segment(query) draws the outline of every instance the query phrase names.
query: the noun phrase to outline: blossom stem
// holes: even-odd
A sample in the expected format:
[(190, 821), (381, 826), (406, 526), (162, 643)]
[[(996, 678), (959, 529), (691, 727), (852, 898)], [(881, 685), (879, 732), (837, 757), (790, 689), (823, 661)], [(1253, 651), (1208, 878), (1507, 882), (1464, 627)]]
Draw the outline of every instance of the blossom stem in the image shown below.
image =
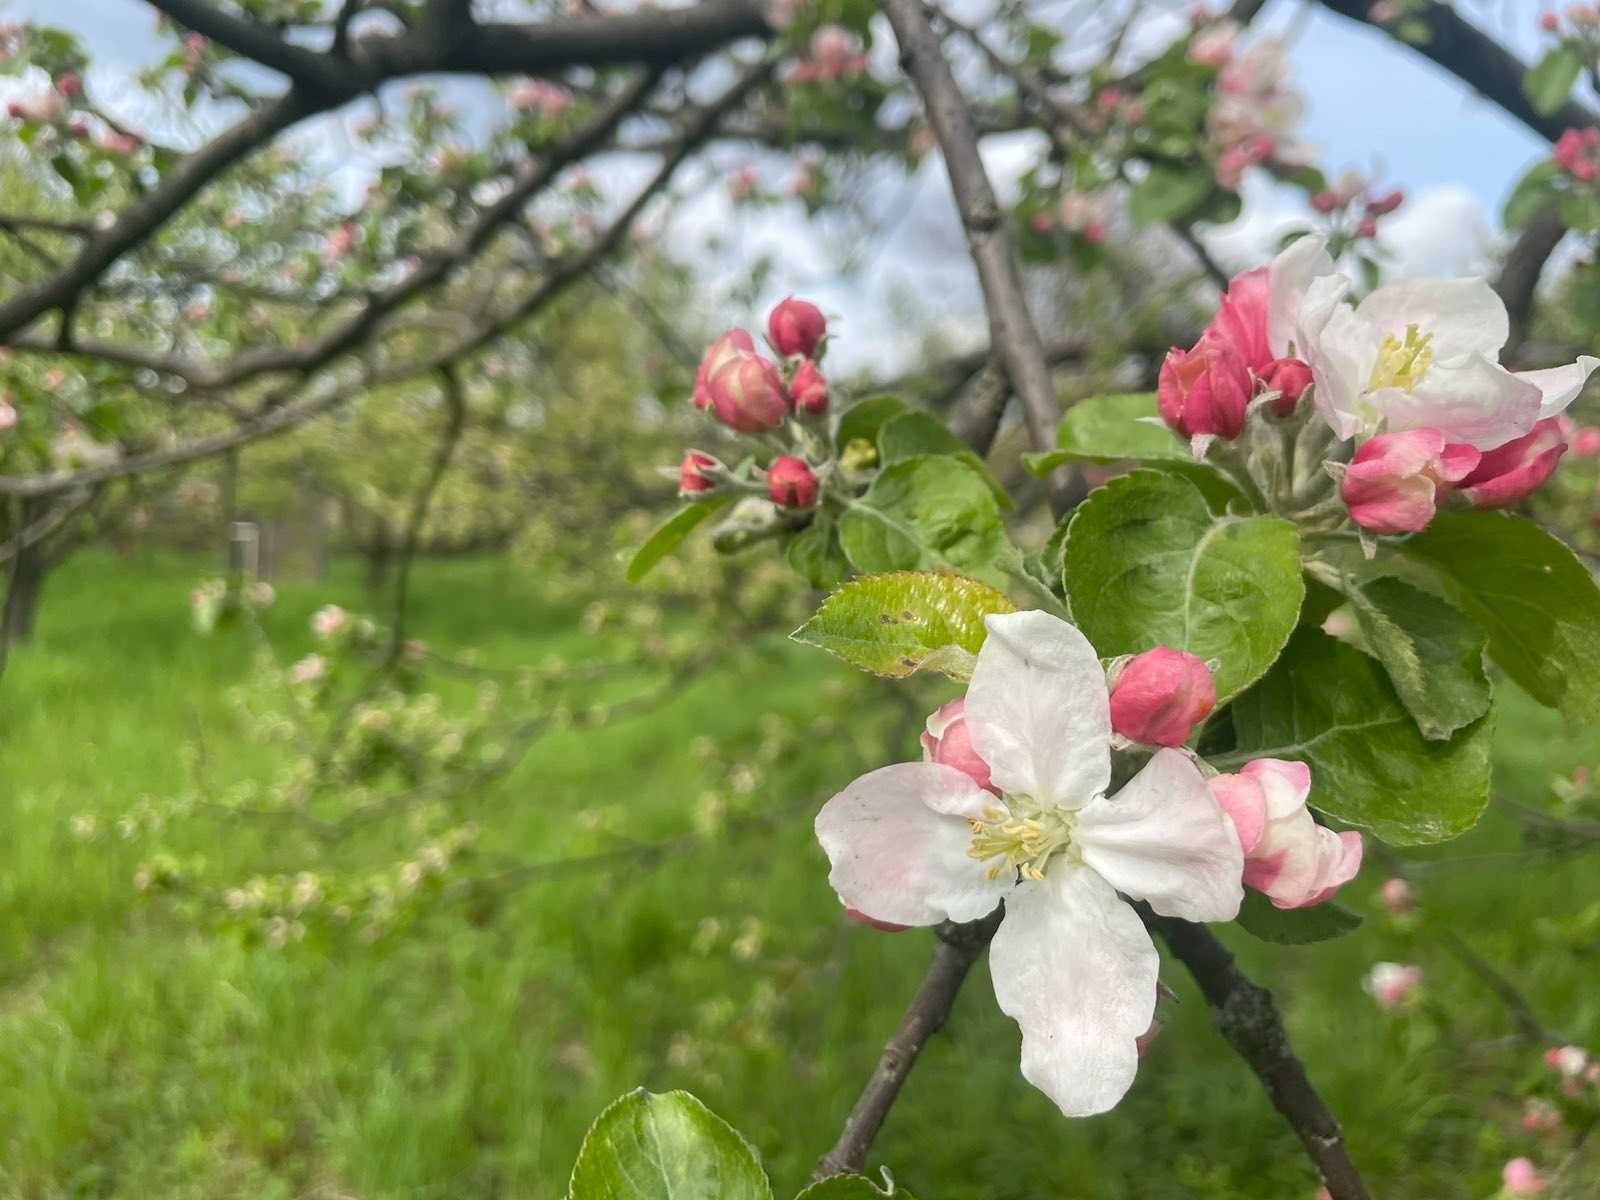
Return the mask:
[(1243, 975), (1230, 953), (1207, 927), (1175, 919), (1155, 916), (1139, 906), (1147, 924), (1162, 937), (1171, 951), (1190, 971), (1211, 1009), (1217, 1028), (1260, 1079), (1270, 1101), (1296, 1133), (1321, 1175), (1332, 1200), (1370, 1200), (1370, 1195), (1345, 1146), (1342, 1128), (1307, 1076), (1304, 1066), (1294, 1053), (1270, 992)]
[(812, 1173), (812, 1181), (863, 1170), (866, 1156), (924, 1045), (944, 1024), (966, 977), (998, 929), (1002, 912), (999, 908), (987, 917), (971, 924), (941, 926), (937, 931), (938, 942), (930, 967), (893, 1036), (889, 1039), (873, 1073), (845, 1121), (835, 1145), (821, 1159)]

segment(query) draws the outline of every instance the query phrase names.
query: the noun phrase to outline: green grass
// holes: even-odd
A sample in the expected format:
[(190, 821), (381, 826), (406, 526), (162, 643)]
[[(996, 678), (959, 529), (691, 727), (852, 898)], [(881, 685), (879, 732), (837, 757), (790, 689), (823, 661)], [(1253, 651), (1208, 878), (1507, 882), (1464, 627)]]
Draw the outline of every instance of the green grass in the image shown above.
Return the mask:
[[(558, 860), (607, 845), (593, 825), (642, 841), (684, 833), (708, 781), (690, 745), (699, 736), (752, 745), (771, 714), (806, 725), (823, 711), (807, 753), (784, 756), (740, 803), (746, 811), (793, 815), (651, 864), (584, 873), (436, 905), (418, 924), (377, 944), (272, 950), (137, 894), (129, 882), (150, 841), (72, 837), (74, 813), (113, 819), (146, 795), (173, 796), (191, 783), (182, 745), (198, 736), (230, 779), (266, 771), (279, 751), (252, 741), (218, 695), (247, 672), (250, 648), (242, 633), (196, 638), (184, 608), (194, 564), (91, 553), (73, 559), (47, 591), (37, 642), (15, 655), (0, 696), (0, 1198), (559, 1197), (586, 1124), (611, 1097), (636, 1085), (690, 1088), (760, 1145), (781, 1196), (790, 1195), (831, 1139), (927, 962), (926, 935), (878, 935), (840, 922), (808, 812), (875, 754), (873, 714), (830, 712), (820, 693), (842, 670), (815, 653), (772, 639), (768, 663), (732, 663), (648, 716), (542, 740), (520, 768), (479, 799), (487, 846), (523, 861)], [(1249, 1073), (1224, 1049), (1179, 967), (1167, 968), (1180, 997), (1128, 1100), (1112, 1115), (1068, 1124), (1017, 1075), (1017, 1033), (996, 1010), (981, 967), (915, 1072), (873, 1155), (921, 1198), (1310, 1198), (1316, 1181)], [(1283, 1003), (1299, 1049), (1344, 1124), (1377, 1195), (1423, 1200), (1491, 1195), (1506, 1156), (1550, 1157), (1515, 1127), (1519, 1089), (1538, 1075), (1537, 1049), (1509, 1043), (1505, 1010), (1430, 939), (1394, 926), (1374, 903), (1384, 872), (1375, 863), (1345, 895), (1370, 918), (1359, 932), (1328, 946), (1282, 950), (1225, 934)], [(1498, 856), (1518, 847), (1512, 824), (1498, 815), (1430, 859), (1422, 887), (1429, 910), (1520, 983), (1545, 1020), (1594, 1045), (1600, 1022), (1594, 963), (1556, 947), (1545, 923), (1595, 901), (1594, 858), (1529, 868)], [(497, 664), (590, 653), (574, 607), (547, 604), (530, 574), (496, 561), (421, 567), (413, 631), (439, 647), (478, 646)], [(1501, 790), (1535, 802), (1550, 772), (1600, 756), (1600, 743), (1567, 741), (1549, 716), (1512, 694), (1500, 711)], [(310, 852), (281, 826), (195, 818), (160, 835), (223, 879)], [(1418, 960), (1429, 974), (1427, 1009), (1409, 1018), (1381, 1015), (1359, 988), (1360, 975), (1376, 959)], [(364, 604), (352, 572), (323, 587), (287, 587), (268, 624), (291, 651), (305, 646), (305, 614), (325, 599)], [(323, 869), (356, 848), (333, 846)]]

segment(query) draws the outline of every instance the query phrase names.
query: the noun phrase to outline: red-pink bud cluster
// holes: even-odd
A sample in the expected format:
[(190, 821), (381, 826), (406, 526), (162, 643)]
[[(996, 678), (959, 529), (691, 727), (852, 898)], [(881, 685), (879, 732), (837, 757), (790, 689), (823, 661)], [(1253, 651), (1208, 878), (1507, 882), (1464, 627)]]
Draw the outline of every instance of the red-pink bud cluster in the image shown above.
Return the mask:
[(780, 355), (814, 358), (826, 335), (826, 318), (815, 304), (790, 296), (776, 305), (768, 316), (768, 341)]
[(1341, 482), (1341, 495), (1352, 519), (1363, 528), (1376, 534), (1396, 534), (1420, 531), (1431, 522), (1439, 504), (1452, 485), (1459, 484), (1480, 465), (1481, 453), (1470, 446), (1447, 444), (1444, 434), (1434, 427), (1373, 436), (1358, 449)]
[(1581, 183), (1593, 183), (1600, 175), (1600, 127), (1591, 127), (1581, 130), (1570, 128), (1563, 132), (1553, 148), (1552, 159), (1562, 171)]
[(710, 473), (721, 468), (721, 464), (713, 457), (702, 452), (690, 450), (685, 455), (679, 466), (679, 496), (687, 496), (712, 490), (715, 486), (715, 480)]
[(819, 486), (816, 475), (803, 459), (792, 456), (784, 456), (775, 460), (767, 470), (767, 489), (769, 498), (780, 507), (793, 508), (809, 508), (816, 502)]
[(790, 66), (785, 73), (785, 81), (796, 84), (819, 83), (853, 80), (860, 77), (867, 69), (868, 61), (855, 34), (837, 25), (829, 24), (817, 28), (810, 41), (806, 57)]
[(1160, 646), (1130, 658), (1117, 672), (1110, 688), (1110, 715), (1113, 731), (1135, 743), (1168, 747), (1182, 746), (1194, 729), (1214, 709), (1217, 697), (1214, 679), (1206, 664), (1195, 655)]

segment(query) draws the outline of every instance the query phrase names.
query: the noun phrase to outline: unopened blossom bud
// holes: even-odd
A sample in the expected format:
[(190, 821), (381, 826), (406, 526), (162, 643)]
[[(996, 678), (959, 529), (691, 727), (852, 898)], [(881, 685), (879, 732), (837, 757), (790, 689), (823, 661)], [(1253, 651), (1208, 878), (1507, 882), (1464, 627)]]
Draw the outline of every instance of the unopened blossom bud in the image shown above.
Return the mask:
[(293, 664), (289, 671), (289, 677), (292, 682), (302, 684), (313, 682), (321, 678), (326, 672), (326, 663), (322, 656), (315, 654), (311, 654)]
[(1356, 230), (1357, 237), (1364, 239), (1374, 239), (1378, 233), (1376, 221), (1373, 217), (1367, 216), (1360, 221)]
[(1590, 151), (1593, 147), (1585, 137), (1586, 132), (1569, 127), (1558, 139), (1552, 151), (1552, 159), (1561, 169), (1581, 182), (1594, 182), (1600, 169)]
[(1566, 14), (1569, 22), (1575, 26), (1591, 26), (1600, 25), (1600, 9), (1589, 3), (1574, 3), (1568, 7)]
[(924, 761), (952, 767), (964, 773), (981, 788), (992, 790), (989, 767), (973, 747), (964, 716), (964, 697), (945, 704), (928, 717), (920, 740)]
[(1232, 58), (1239, 31), (1238, 25), (1231, 21), (1224, 21), (1199, 30), (1190, 42), (1186, 56), (1189, 62), (1202, 66), (1223, 67)]
[(913, 927), (911, 926), (877, 920), (856, 909), (846, 906), (844, 912), (846, 918), (856, 923), (884, 932), (903, 932)]
[(82, 93), (82, 79), (77, 73), (68, 72), (61, 75), (55, 81), (56, 90), (63, 96), (70, 99)]
[(1402, 204), (1404, 200), (1404, 192), (1400, 190), (1394, 190), (1381, 197), (1369, 201), (1366, 206), (1366, 212), (1374, 217), (1387, 215), (1397, 210)]
[(784, 456), (774, 461), (767, 471), (767, 489), (769, 498), (781, 507), (794, 508), (809, 508), (816, 502), (818, 491), (818, 481), (812, 469), (800, 457)]
[(753, 352), (738, 351), (709, 376), (707, 388), (715, 415), (727, 426), (741, 433), (756, 433), (775, 428), (783, 422), (789, 409), (782, 378), (776, 366), (769, 360)]
[(1358, 449), (1342, 480), (1341, 494), (1353, 520), (1363, 528), (1382, 535), (1421, 531), (1433, 519), (1441, 492), (1468, 475), (1480, 462), (1479, 452), (1466, 445), (1446, 445), (1443, 433), (1434, 427), (1374, 436)]
[(1413, 907), (1413, 899), (1410, 886), (1404, 879), (1396, 877), (1385, 881), (1381, 890), (1381, 896), (1384, 907), (1391, 915), (1400, 916), (1410, 913)]
[(1110, 716), (1113, 730), (1134, 743), (1172, 747), (1183, 745), (1192, 731), (1216, 706), (1215, 680), (1204, 662), (1194, 655), (1161, 646), (1129, 658), (1117, 674), (1110, 690)]
[(1456, 485), (1476, 508), (1493, 508), (1514, 504), (1538, 489), (1555, 470), (1567, 447), (1558, 422), (1553, 417), (1537, 422), (1529, 433), (1481, 454), (1478, 465)]
[(1510, 1196), (1530, 1196), (1542, 1193), (1546, 1187), (1546, 1181), (1532, 1161), (1525, 1157), (1518, 1157), (1510, 1160), (1504, 1165), (1502, 1172), (1503, 1191)]
[(1424, 981), (1421, 969), (1415, 965), (1386, 962), (1377, 962), (1369, 971), (1363, 983), (1364, 988), (1382, 1009), (1389, 1010), (1397, 1007), (1405, 1002), (1418, 991)]
[(826, 334), (826, 319), (818, 307), (806, 301), (790, 297), (776, 305), (768, 317), (768, 339), (778, 353), (787, 356), (797, 355), (812, 358)]
[(708, 348), (697, 370), (693, 395), (693, 404), (698, 408), (705, 409), (711, 407), (709, 380), (711, 375), (740, 351), (754, 352), (755, 348), (752, 336), (742, 329), (732, 329), (714, 340)]
[(827, 383), (813, 360), (808, 359), (798, 368), (790, 385), (790, 395), (797, 410), (813, 415), (820, 415), (826, 411), (829, 399)]
[(1160, 414), (1167, 424), (1187, 439), (1206, 434), (1232, 440), (1242, 431), (1253, 385), (1243, 360), (1230, 346), (1202, 343), (1188, 351), (1171, 349), (1162, 365), (1158, 380), (1158, 403)]
[(1600, 427), (1589, 426), (1577, 428), (1571, 436), (1570, 449), (1575, 456), (1582, 457), (1592, 457), (1600, 454)]
[(1559, 1129), (1563, 1123), (1560, 1111), (1550, 1101), (1535, 1097), (1529, 1097), (1526, 1102), (1521, 1122), (1522, 1129), (1530, 1133), (1544, 1133)]
[(1555, 12), (1547, 10), (1541, 13), (1539, 19), (1539, 28), (1546, 32), (1556, 32), (1559, 28), (1559, 18)]
[(715, 458), (702, 452), (691, 450), (686, 453), (679, 467), (679, 495), (688, 495), (711, 490), (715, 485), (714, 480), (707, 473), (721, 466)]
[(1273, 361), (1261, 376), (1262, 381), (1268, 389), (1280, 393), (1273, 406), (1276, 413), (1283, 418), (1292, 414), (1305, 390), (1313, 383), (1313, 374), (1309, 365), (1303, 361), (1295, 358), (1281, 358)]
[(1578, 1079), (1584, 1074), (1589, 1062), (1589, 1056), (1583, 1048), (1575, 1045), (1568, 1045), (1548, 1050), (1544, 1057), (1545, 1064), (1566, 1079)]
[(1265, 894), (1275, 907), (1285, 909), (1312, 907), (1328, 900), (1358, 873), (1365, 848), (1359, 832), (1336, 832), (1316, 823), (1306, 805), (1311, 786), (1310, 770), (1304, 763), (1265, 758), (1250, 761), (1236, 774), (1222, 774), (1209, 781), (1212, 794), (1232, 822), (1245, 856), (1242, 883)]
[(1309, 202), (1314, 211), (1323, 214), (1331, 213), (1340, 207), (1342, 202), (1338, 194), (1330, 189), (1325, 188), (1318, 191), (1311, 196)]

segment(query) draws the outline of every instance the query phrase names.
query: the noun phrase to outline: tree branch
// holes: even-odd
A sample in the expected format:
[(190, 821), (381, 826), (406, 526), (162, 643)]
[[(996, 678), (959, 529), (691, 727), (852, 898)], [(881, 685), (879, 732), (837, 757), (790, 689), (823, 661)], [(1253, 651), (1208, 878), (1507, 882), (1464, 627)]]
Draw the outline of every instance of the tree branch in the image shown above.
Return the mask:
[(312, 91), (343, 95), (349, 88), (348, 72), (341, 69), (335, 58), (288, 42), (269, 26), (219, 10), (203, 0), (147, 0), (151, 5), (184, 27), (207, 38), (232, 52), (283, 74), (300, 87)]
[(1159, 933), (1173, 954), (1187, 967), (1213, 1011), (1213, 1019), (1220, 1032), (1257, 1075), (1273, 1105), (1294, 1130), (1321, 1174), (1332, 1200), (1370, 1200), (1369, 1192), (1346, 1150), (1341, 1127), (1311, 1083), (1300, 1060), (1294, 1054), (1270, 993), (1242, 974), (1221, 942), (1204, 926), (1144, 913), (1148, 925)]
[(1568, 231), (1555, 205), (1542, 209), (1529, 220), (1504, 260), (1495, 289), (1505, 304), (1510, 322), (1510, 333), (1502, 356), (1513, 361), (1525, 340), (1538, 285), (1546, 263)]
[(999, 927), (1002, 909), (981, 920), (967, 925), (946, 925), (937, 930), (938, 941), (931, 965), (894, 1035), (887, 1042), (877, 1066), (845, 1122), (836, 1143), (818, 1163), (812, 1174), (813, 1181), (840, 1174), (861, 1173), (866, 1156), (925, 1044), (946, 1022), (965, 978)]

